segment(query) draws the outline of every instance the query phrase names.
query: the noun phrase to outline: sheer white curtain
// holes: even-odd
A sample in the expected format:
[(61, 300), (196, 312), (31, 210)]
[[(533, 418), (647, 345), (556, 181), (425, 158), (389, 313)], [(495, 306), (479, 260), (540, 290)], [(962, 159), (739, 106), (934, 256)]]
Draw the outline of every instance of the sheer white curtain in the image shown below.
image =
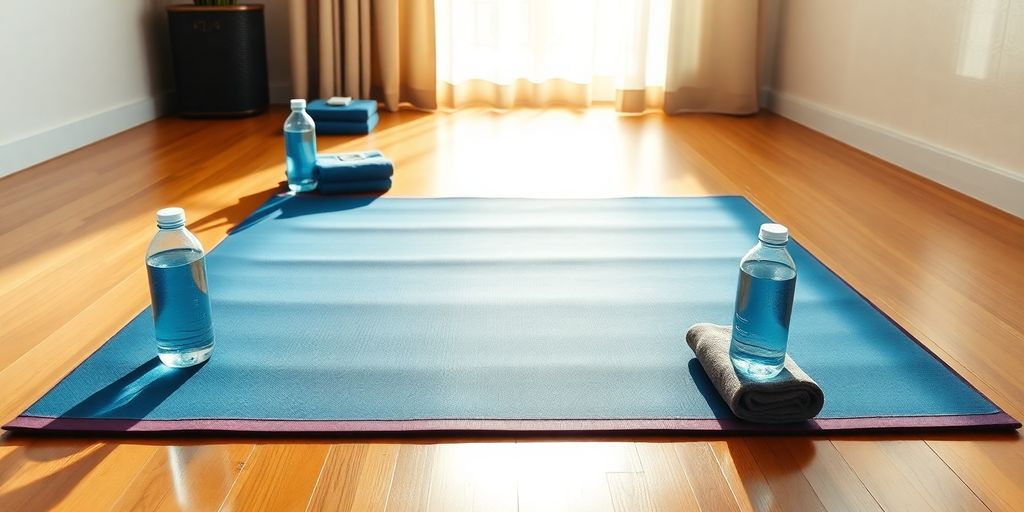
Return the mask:
[(669, 112), (706, 111), (745, 113), (756, 111), (756, 82), (757, 0), (435, 0), (435, 19), (438, 105), (448, 109), (479, 103), (501, 108), (563, 104), (585, 108), (595, 102), (613, 102), (619, 110), (631, 112), (662, 108)]
[[(564, 103), (576, 106), (587, 106), (594, 102), (618, 101), (626, 110), (641, 110), (645, 107), (658, 107), (665, 78), (670, 0), (435, 0), (437, 63), (440, 105), (452, 108), (478, 102), (504, 108), (520, 105), (536, 106), (549, 103)], [(644, 101), (648, 94), (653, 102)]]

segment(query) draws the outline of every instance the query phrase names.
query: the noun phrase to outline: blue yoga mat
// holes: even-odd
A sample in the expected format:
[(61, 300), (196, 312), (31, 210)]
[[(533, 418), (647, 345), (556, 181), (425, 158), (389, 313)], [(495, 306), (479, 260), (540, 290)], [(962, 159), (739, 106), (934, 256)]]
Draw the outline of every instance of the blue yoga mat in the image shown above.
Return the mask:
[(213, 359), (200, 367), (178, 371), (161, 366), (155, 357), (151, 314), (148, 308), (6, 428), (26, 430), (380, 432), (421, 431), (795, 431), (952, 428), (1015, 428), (1020, 425), (958, 376), (796, 243), (790, 244), (799, 272), (790, 343), (792, 357), (822, 386), (827, 400), (819, 418), (805, 423), (767, 427), (736, 420), (716, 392), (683, 340), (687, 327), (698, 322), (730, 323), (740, 258), (755, 241), (758, 225), (769, 220), (742, 197), (644, 198), (576, 200), (348, 198), (300, 195), (272, 197), (208, 255), (208, 270), (216, 337)]

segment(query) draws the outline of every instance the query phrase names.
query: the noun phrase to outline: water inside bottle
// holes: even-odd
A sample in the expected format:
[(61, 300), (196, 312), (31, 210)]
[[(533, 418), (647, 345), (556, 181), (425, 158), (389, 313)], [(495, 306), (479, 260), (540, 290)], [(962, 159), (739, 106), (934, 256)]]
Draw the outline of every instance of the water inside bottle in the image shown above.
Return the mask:
[(734, 366), (749, 377), (761, 379), (773, 377), (781, 371), (786, 354), (789, 324), (795, 289), (796, 271), (785, 264), (771, 261), (752, 260), (744, 262), (741, 266), (730, 353)]
[(314, 190), (317, 184), (315, 173), (316, 147), (315, 142), (315, 135), (313, 129), (302, 131), (284, 131), (286, 151), (286, 172), (289, 188), (294, 191), (300, 192)]
[(204, 252), (189, 248), (176, 248), (151, 255), (147, 259), (147, 268), (152, 298), (158, 354), (164, 364), (174, 367), (192, 366), (209, 358), (214, 340), (209, 296), (206, 283)]

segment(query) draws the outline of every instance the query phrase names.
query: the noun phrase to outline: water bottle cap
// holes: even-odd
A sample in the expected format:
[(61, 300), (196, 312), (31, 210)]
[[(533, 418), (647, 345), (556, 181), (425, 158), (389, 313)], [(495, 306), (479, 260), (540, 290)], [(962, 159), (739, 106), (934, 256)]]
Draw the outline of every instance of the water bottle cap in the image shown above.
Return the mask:
[(767, 243), (777, 245), (785, 244), (789, 239), (788, 230), (784, 225), (772, 223), (765, 223), (760, 226), (759, 239), (760, 240)]
[(305, 109), (307, 104), (305, 99), (290, 99), (290, 108), (293, 110)]
[(162, 228), (174, 228), (182, 226), (185, 224), (185, 213), (183, 209), (179, 207), (167, 207), (159, 210), (156, 215), (158, 226)]

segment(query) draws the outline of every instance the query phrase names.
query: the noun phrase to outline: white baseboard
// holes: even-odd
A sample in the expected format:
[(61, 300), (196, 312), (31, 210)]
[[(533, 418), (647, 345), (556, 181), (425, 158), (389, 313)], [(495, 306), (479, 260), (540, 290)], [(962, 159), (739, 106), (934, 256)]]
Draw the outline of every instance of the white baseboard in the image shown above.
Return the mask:
[(124, 105), (90, 116), (71, 121), (65, 124), (15, 140), (0, 144), (0, 177), (5, 176), (53, 158), (154, 119), (167, 112), (167, 107), (170, 102), (171, 94), (165, 93), (158, 97), (145, 99)]
[(781, 115), (924, 177), (987, 203), (1024, 219), (1024, 177), (1007, 170), (983, 163), (921, 140), (906, 136), (890, 129), (838, 112), (800, 98), (776, 91), (769, 91), (767, 103), (770, 109)]

